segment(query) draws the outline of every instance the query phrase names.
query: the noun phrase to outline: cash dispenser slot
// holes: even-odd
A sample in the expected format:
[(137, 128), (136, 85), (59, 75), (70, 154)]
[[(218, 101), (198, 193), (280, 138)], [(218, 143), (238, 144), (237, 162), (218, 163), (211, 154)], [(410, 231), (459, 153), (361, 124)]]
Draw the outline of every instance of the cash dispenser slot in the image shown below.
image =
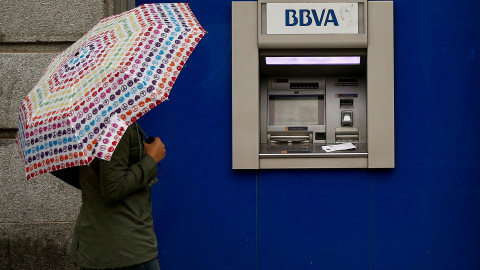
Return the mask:
[(292, 143), (296, 142), (300, 143), (301, 142), (305, 143), (305, 142), (309, 143), (313, 142), (313, 133), (311, 132), (269, 132), (267, 135), (267, 142), (270, 143)]
[(358, 143), (359, 141), (359, 129), (357, 128), (349, 128), (344, 127), (340, 128), (336, 128), (335, 133), (335, 143), (348, 143), (346, 142), (354, 143)]

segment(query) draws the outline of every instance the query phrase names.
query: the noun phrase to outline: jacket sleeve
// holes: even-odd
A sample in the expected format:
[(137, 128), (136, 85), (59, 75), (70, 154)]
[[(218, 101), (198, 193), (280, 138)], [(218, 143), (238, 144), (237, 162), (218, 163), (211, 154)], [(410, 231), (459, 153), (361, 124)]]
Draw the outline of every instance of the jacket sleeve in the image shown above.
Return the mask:
[(154, 178), (157, 171), (156, 163), (152, 157), (148, 155), (143, 155), (139, 161), (129, 166), (129, 159), (132, 146), (139, 144), (136, 129), (131, 125), (127, 130), (117, 146), (110, 161), (101, 161), (100, 166), (100, 180), (101, 196), (106, 200), (110, 202), (115, 202), (120, 200), (126, 196), (140, 189), (147, 187), (150, 180)]

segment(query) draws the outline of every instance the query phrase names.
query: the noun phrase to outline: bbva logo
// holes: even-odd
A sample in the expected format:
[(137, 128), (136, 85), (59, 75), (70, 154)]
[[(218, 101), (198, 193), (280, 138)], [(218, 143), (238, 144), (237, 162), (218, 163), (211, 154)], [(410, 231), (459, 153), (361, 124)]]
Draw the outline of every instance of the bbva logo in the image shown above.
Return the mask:
[(285, 26), (310, 26), (314, 21), (316, 26), (327, 26), (328, 23), (333, 23), (335, 27), (340, 25), (339, 24), (333, 9), (323, 9), (319, 17), (319, 15), (315, 9), (300, 9), (297, 16), (297, 11), (293, 9), (285, 9)]

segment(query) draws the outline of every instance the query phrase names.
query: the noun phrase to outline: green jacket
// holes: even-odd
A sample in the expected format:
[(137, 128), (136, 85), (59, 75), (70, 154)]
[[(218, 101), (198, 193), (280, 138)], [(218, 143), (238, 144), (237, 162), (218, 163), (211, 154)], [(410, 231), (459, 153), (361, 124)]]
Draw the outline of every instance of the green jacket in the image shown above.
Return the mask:
[(150, 187), (156, 180), (157, 167), (152, 157), (145, 155), (142, 138), (139, 133), (137, 124), (132, 124), (126, 131), (113, 153), (111, 161), (106, 161), (95, 159), (90, 165), (80, 167), (80, 183), (82, 190), (82, 204), (75, 228), (71, 249), (74, 264), (82, 268), (97, 269), (121, 268), (140, 264), (158, 257), (157, 242), (153, 226), (152, 209), (150, 194)]

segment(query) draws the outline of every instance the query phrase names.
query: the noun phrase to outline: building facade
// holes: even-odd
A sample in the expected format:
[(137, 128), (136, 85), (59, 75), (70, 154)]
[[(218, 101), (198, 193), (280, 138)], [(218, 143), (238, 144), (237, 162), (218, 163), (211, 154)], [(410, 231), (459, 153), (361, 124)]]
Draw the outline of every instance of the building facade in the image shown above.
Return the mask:
[(58, 54), (82, 36), (102, 18), (134, 7), (134, 1), (122, 0), (72, 0), (62, 1), (44, 0), (38, 1), (32, 0), (18, 1), (8, 0), (0, 3), (0, 100), (0, 191), (0, 269), (73, 269), (70, 257), (70, 245), (74, 224), (81, 202), (80, 191), (50, 175), (42, 176), (29, 182), (25, 180), (22, 162), (19, 156), (15, 139), (17, 127), (18, 107), (21, 101), (34, 86), (51, 60)]

